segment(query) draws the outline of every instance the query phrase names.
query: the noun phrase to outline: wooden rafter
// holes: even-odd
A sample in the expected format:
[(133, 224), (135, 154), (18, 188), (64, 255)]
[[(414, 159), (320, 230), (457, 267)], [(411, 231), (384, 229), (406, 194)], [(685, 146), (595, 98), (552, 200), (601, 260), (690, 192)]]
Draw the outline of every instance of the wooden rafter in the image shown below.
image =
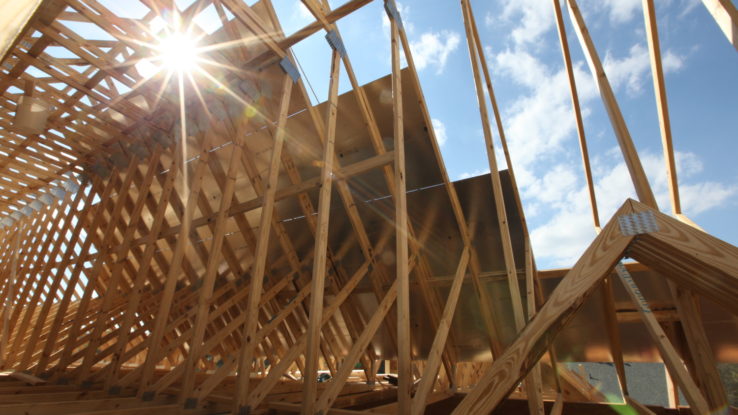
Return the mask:
[[(271, 1), (197, 0), (181, 10), (161, 0), (143, 0), (142, 18), (119, 17), (98, 0), (47, 0), (14, 23), (26, 28), (8, 44), (0, 77), (0, 216), (15, 215), (0, 228), (0, 296), (3, 302), (0, 358), (14, 380), (0, 379), (0, 412), (118, 412), (259, 413), (266, 410), (308, 414), (359, 413), (358, 406), (380, 413), (425, 413), (443, 402), (457, 404), (456, 413), (490, 412), (525, 378), (525, 385), (509, 397), (526, 399), (529, 413), (541, 414), (548, 399), (555, 414), (573, 411), (570, 400), (604, 401), (605, 397), (575, 374), (558, 365), (553, 340), (592, 292), (599, 287), (611, 352), (627, 404), (642, 414), (652, 410), (630, 397), (623, 368), (628, 345), (620, 341), (622, 323), (641, 320), (612, 289), (612, 267), (626, 254), (642, 262), (626, 268), (665, 276), (673, 299), (642, 315), (659, 351), (696, 413), (726, 405), (725, 390), (718, 377), (701, 316), (702, 297), (735, 314), (736, 248), (709, 237), (681, 214), (653, 4), (644, 0), (644, 12), (676, 221), (659, 213), (619, 108), (575, 1), (566, 1), (642, 202), (627, 201), (616, 215), (652, 214), (659, 229), (625, 235), (613, 219), (567, 276), (538, 271), (497, 99), (470, 0), (460, 1), (491, 175), (452, 183), (445, 168), (402, 19), (394, 1), (384, 1), (390, 24), (391, 75), (361, 86), (336, 22), (372, 1), (351, 0), (332, 10), (327, 0), (302, 0), (315, 21), (286, 37)], [(155, 53), (143, 44), (157, 41), (148, 29), (166, 9), (188, 26), (209, 9), (222, 26), (208, 34), (192, 25), (212, 64), (205, 79), (167, 81), (162, 74), (144, 75), (136, 62)], [(293, 45), (323, 30), (332, 49), (330, 90), (326, 103), (312, 104)], [(560, 4), (553, 0), (596, 228), (599, 222), (581, 114)], [(20, 95), (41, 97), (53, 105), (44, 133), (27, 135), (13, 129)], [(681, 322), (686, 348), (666, 336), (658, 324)], [(89, 38), (75, 28), (81, 22), (106, 32), (105, 40)], [(500, 143), (508, 171), (497, 169), (494, 141)], [(338, 74), (345, 73), (351, 92), (338, 95)], [(511, 306), (499, 306), (498, 283)], [(543, 287), (558, 286), (546, 299)]]

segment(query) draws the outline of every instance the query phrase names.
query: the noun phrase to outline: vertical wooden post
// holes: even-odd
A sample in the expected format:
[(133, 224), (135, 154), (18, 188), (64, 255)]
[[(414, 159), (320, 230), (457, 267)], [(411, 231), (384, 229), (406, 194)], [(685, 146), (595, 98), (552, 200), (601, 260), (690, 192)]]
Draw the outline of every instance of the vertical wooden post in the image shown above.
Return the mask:
[(319, 358), (320, 335), (321, 331), (325, 284), (328, 232), (333, 175), (333, 166), (335, 142), (339, 80), (340, 74), (340, 55), (337, 50), (333, 50), (327, 114), (327, 129), (324, 147), (321, 174), (321, 186), (319, 196), (318, 216), (315, 235), (314, 258), (311, 286), (311, 292), (305, 361), (305, 373), (303, 373), (303, 392), (302, 415), (313, 415), (317, 393), (317, 373)]
[[(526, 237), (524, 250), (525, 258), (526, 293), (527, 317), (527, 321), (531, 321), (537, 312), (536, 302), (535, 267), (532, 249), (529, 238)], [(543, 383), (541, 375), (541, 368), (540, 364), (536, 364), (531, 370), (530, 374), (526, 379), (526, 390), (528, 401), (529, 412), (532, 414), (538, 414), (543, 415), (545, 411), (543, 399)], [(554, 377), (558, 383), (558, 370), (554, 368)], [(554, 359), (552, 354), (552, 365), (555, 367), (557, 363)]]
[(506, 212), (502, 190), (502, 186), (497, 163), (490, 125), (486, 101), (479, 71), (480, 50), (474, 45), (469, 25), (469, 7), (468, 0), (462, 0), (462, 6), (464, 13), (464, 19), (467, 32), (467, 40), (472, 62), (472, 66), (485, 141), (495, 205), (500, 232), (506, 270), (506, 274), (512, 298), (514, 319), (516, 328), (519, 331), (525, 323), (516, 267), (514, 259)]
[[(229, 159), (229, 164), (226, 182), (222, 190), (220, 203), (215, 222), (215, 228), (211, 242), (208, 261), (199, 292), (197, 307), (192, 335), (189, 341), (189, 351), (185, 362), (183, 379), (181, 383), (181, 389), (179, 398), (180, 402), (185, 402), (192, 390), (194, 383), (194, 373), (203, 350), (203, 340), (209, 317), (210, 304), (222, 251), (227, 219), (226, 214), (233, 200), (237, 171), (240, 161), (242, 146), (235, 141)], [(192, 410), (196, 405), (196, 400), (188, 400), (185, 407)]]
[[(396, 298), (398, 281), (395, 280), (388, 290), (383, 299), (378, 305), (375, 312), (367, 323), (360, 336), (357, 338), (333, 379), (321, 396), (317, 404), (315, 413), (319, 415), (324, 415), (328, 413), (328, 408), (334, 403), (345, 383), (360, 355), (366, 348), (369, 342), (374, 335), (394, 303)], [(305, 404), (303, 401), (303, 408)]]
[(234, 414), (246, 413), (250, 410), (248, 401), (251, 369), (254, 351), (258, 344), (255, 338), (258, 320), (259, 303), (261, 298), (264, 279), (271, 226), (280, 167), (281, 154), (285, 137), (285, 127), (292, 86), (292, 81), (288, 75), (284, 75), (282, 97), (278, 121), (277, 131), (270, 161), (269, 174), (264, 191), (258, 236), (256, 242), (255, 261), (252, 272), (245, 314), (249, 315), (243, 327), (243, 341), (239, 355), (237, 389)]
[[(576, 123), (585, 177), (587, 184), (595, 231), (600, 232), (600, 222), (596, 200), (595, 191), (591, 169), (579, 100), (570, 53), (569, 46), (559, 0), (552, 0), (563, 58), (569, 82), (571, 99)], [(621, 344), (615, 314), (611, 277), (606, 277), (603, 281), (602, 291), (603, 299), (603, 311), (605, 315), (610, 348), (621, 388), (624, 394), (628, 395)]]
[(677, 305), (677, 309), (686, 337), (689, 355), (694, 363), (694, 376), (705, 396), (712, 411), (717, 411), (728, 406), (727, 394), (718, 371), (716, 361), (702, 323), (701, 314), (697, 305), (698, 298), (692, 290), (680, 288), (673, 281), (668, 281), (671, 295)]
[(411, 367), (410, 306), (408, 256), (407, 213), (405, 162), (402, 85), (400, 61), (400, 44), (398, 22), (390, 15), (391, 33), (391, 52), (392, 74), (394, 150), (395, 154), (394, 171), (395, 220), (396, 234), (396, 278), (398, 282), (397, 309), (398, 377), (398, 413), (407, 414), (411, 409), (411, 387), (413, 383)]

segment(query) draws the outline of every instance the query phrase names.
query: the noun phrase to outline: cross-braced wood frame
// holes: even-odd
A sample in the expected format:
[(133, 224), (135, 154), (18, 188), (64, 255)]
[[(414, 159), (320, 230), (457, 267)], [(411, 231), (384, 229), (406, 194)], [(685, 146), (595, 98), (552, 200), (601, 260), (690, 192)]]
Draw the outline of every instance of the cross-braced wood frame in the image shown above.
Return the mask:
[[(631, 397), (625, 375), (626, 323), (642, 323), (654, 348), (695, 414), (731, 412), (718, 371), (702, 307), (720, 308), (735, 329), (738, 292), (738, 249), (706, 234), (682, 214), (653, 0), (642, 0), (674, 219), (660, 212), (592, 39), (575, 0), (564, 1), (611, 121), (640, 202), (627, 200), (607, 225), (601, 226), (561, 4), (552, 0), (571, 94), (597, 237), (571, 271), (537, 271), (501, 117), (470, 0), (460, 1), (490, 170), (488, 175), (452, 183), (445, 169), (399, 11), (393, 0), (383, 2), (390, 25), (391, 75), (360, 86), (336, 23), (372, 0), (351, 0), (333, 10), (326, 0), (301, 0), (316, 20), (286, 38), (270, 0), (194, 0), (182, 11), (170, 0), (140, 0), (148, 9), (141, 19), (117, 16), (97, 0), (29, 0), (2, 4), (0, 20), (0, 264), (2, 309), (0, 365), (10, 376), (0, 379), (0, 413), (301, 413), (305, 414), (432, 413), (594, 413), (621, 410), (586, 381), (558, 363), (566, 325), (577, 317), (598, 322), (606, 334), (608, 359), (612, 359), (627, 407), (639, 413), (678, 413), (679, 409), (648, 408)], [(209, 68), (196, 74), (143, 74), (139, 62), (155, 58), (157, 34), (148, 29), (155, 19), (174, 14), (198, 36)], [(312, 104), (291, 47), (321, 31), (331, 51), (328, 96), (322, 104)], [(729, 0), (703, 0), (734, 47), (738, 13)], [(39, 132), (20, 129), (21, 99), (45, 102), (50, 111)], [(209, 34), (191, 23), (209, 9), (220, 25)], [(643, 284), (660, 284), (668, 306), (645, 299)], [(595, 317), (575, 313), (593, 301), (601, 310)], [(720, 337), (720, 345), (735, 348), (735, 338)], [(498, 169), (498, 147), (509, 168)], [(339, 95), (340, 82), (349, 82), (350, 92)], [(631, 313), (619, 306), (632, 300)]]

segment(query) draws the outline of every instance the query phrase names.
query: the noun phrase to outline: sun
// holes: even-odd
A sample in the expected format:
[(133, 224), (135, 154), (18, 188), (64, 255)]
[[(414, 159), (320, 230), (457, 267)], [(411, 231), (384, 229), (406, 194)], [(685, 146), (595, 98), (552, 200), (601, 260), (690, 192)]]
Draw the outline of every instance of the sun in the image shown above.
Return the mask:
[(197, 41), (186, 33), (180, 32), (173, 32), (162, 38), (157, 47), (162, 67), (170, 71), (183, 73), (190, 72), (198, 66), (199, 56)]

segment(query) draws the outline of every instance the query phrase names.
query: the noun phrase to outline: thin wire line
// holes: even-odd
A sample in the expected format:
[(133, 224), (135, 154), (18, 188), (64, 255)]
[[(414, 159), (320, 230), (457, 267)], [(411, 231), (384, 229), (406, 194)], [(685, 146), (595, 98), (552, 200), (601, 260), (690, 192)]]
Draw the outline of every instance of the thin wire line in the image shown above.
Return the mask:
[(315, 99), (315, 103), (316, 105), (321, 102), (318, 98), (306, 73), (302, 67), (295, 53), (293, 52), (292, 54), (294, 59), (297, 64), (299, 70), (306, 81), (310, 90), (312, 93)]

